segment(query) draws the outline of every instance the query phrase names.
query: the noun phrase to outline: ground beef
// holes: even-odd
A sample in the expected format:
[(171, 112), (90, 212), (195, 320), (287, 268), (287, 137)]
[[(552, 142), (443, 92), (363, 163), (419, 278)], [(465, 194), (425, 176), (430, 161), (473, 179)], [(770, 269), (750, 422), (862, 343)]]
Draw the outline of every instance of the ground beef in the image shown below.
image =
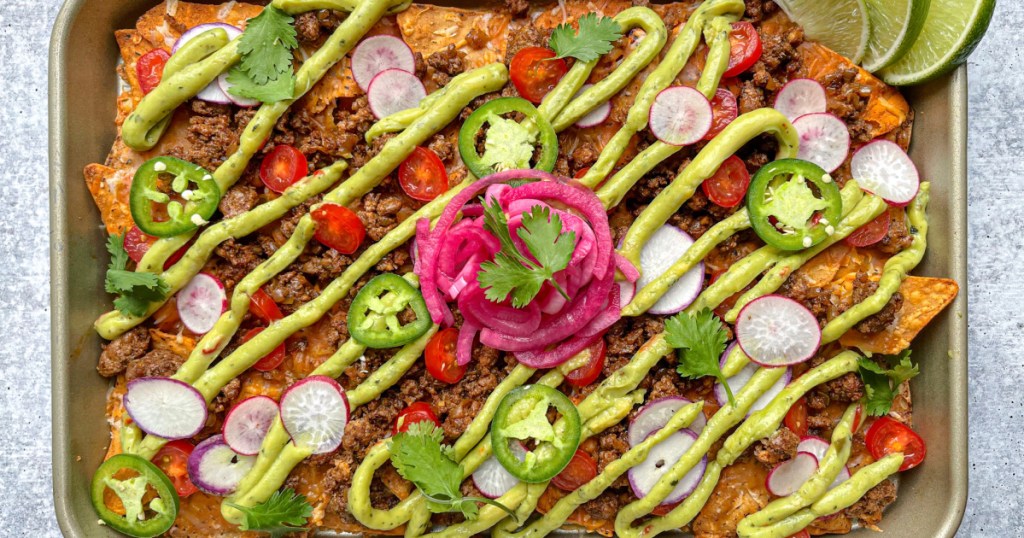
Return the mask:
[(374, 191), (363, 197), (362, 206), (358, 214), (366, 228), (367, 236), (374, 241), (378, 241), (399, 224), (398, 214), (406, 204), (406, 197), (395, 194), (384, 194)]
[(467, 33), (466, 38), (467, 44), (472, 48), (476, 50), (484, 49), (488, 43), (488, 35), (476, 27), (474, 27)]
[(318, 46), (322, 38), (326, 38), (328, 33), (338, 26), (343, 17), (339, 12), (323, 9), (324, 10), (311, 11), (300, 14), (295, 17), (295, 25), (297, 33), (297, 38), (300, 44), (305, 44)]
[(438, 87), (443, 87), (450, 81), (452, 77), (463, 72), (465, 68), (465, 54), (454, 47), (453, 43), (427, 57), (425, 61), (429, 67), (428, 72), (428, 76), (433, 83)]
[(849, 403), (859, 401), (864, 395), (864, 386), (862, 381), (856, 373), (848, 373), (840, 377), (824, 384), (826, 393), (831, 401), (845, 403)]
[(246, 184), (237, 184), (229, 189), (220, 200), (219, 209), (224, 218), (230, 218), (241, 214), (250, 210), (258, 204), (259, 200), (259, 194), (254, 187)]
[(828, 110), (845, 121), (848, 126), (852, 142), (867, 142), (873, 138), (873, 126), (863, 119), (871, 93), (871, 86), (864, 85), (857, 81), (859, 70), (852, 66), (828, 74), (825, 78), (824, 85), (828, 94)]
[(637, 499), (628, 489), (619, 488), (616, 490), (609, 490), (605, 492), (597, 498), (583, 504), (582, 508), (592, 520), (607, 521), (613, 521), (621, 508)]
[(894, 322), (903, 304), (903, 297), (899, 292), (895, 292), (886, 304), (881, 311), (865, 319), (856, 325), (855, 329), (865, 334), (876, 334), (883, 331)]
[(238, 146), (239, 134), (230, 106), (210, 103), (194, 98), (190, 103), (191, 114), (188, 121), (187, 139), (190, 143), (188, 150), (183, 151), (180, 147), (172, 149), (171, 153), (178, 157), (198, 165), (208, 170), (212, 170), (223, 163), (228, 153)]
[(354, 260), (352, 256), (342, 254), (335, 250), (311, 244), (307, 248), (307, 252), (311, 251), (316, 254), (304, 254), (299, 260), (299, 270), (303, 273), (315, 278), (318, 283), (327, 283), (342, 273)]
[(220, 244), (215, 250), (215, 254), (219, 256), (233, 266), (244, 268), (246, 272), (250, 272), (255, 269), (257, 265), (263, 261), (263, 249), (259, 244), (251, 243), (244, 243), (239, 240), (231, 238)]
[(763, 88), (759, 87), (752, 81), (745, 81), (742, 86), (738, 100), (739, 110), (741, 115), (766, 106), (766, 101)]
[(803, 41), (803, 32), (797, 27), (784, 34), (759, 31), (762, 40), (763, 50), (762, 56), (751, 69), (753, 83), (771, 92), (776, 92), (782, 88), (788, 80), (795, 77), (802, 66), (796, 49)]
[(778, 7), (774, 0), (745, 0), (746, 7), (744, 15), (744, 18), (754, 23), (758, 23), (768, 16), (776, 12)]
[(211, 413), (221, 413), (232, 407), (234, 401), (238, 396), (241, 390), (241, 380), (238, 378), (234, 378), (224, 387), (211, 403), (209, 407)]
[(896, 500), (897, 492), (895, 484), (890, 480), (886, 479), (867, 492), (864, 497), (848, 508), (843, 512), (847, 517), (860, 519), (864, 523), (868, 525), (874, 525), (881, 521), (883, 512), (885, 508)]
[(528, 12), (530, 7), (529, 0), (504, 0), (505, 7), (509, 11), (513, 18), (517, 18), (525, 16)]
[(800, 303), (813, 313), (818, 320), (820, 324), (824, 325), (830, 313), (834, 308), (830, 292), (817, 287), (811, 287), (802, 278), (795, 278), (791, 275), (780, 287), (778, 291), (781, 295), (788, 297)]
[(905, 213), (901, 211), (897, 212), (893, 211), (891, 215), (889, 231), (885, 237), (874, 246), (886, 254), (895, 254), (904, 250), (911, 245), (913, 241), (913, 237), (909, 228)]
[(606, 362), (604, 374), (609, 375), (623, 366), (640, 348), (646, 341), (663, 330), (663, 322), (659, 317), (646, 316), (623, 318), (611, 326), (605, 336), (606, 346)]
[(754, 454), (756, 459), (768, 468), (772, 468), (782, 462), (794, 458), (797, 452), (797, 447), (800, 442), (800, 437), (785, 427), (782, 427), (769, 437), (758, 442), (754, 448)]
[(115, 339), (105, 346), (99, 358), (97, 369), (100, 374), (105, 377), (113, 377), (123, 372), (130, 362), (134, 361), (143, 355), (149, 348), (151, 341), (150, 335), (147, 329), (142, 327), (136, 327)]
[(161, 349), (155, 349), (140, 358), (129, 363), (126, 370), (126, 378), (129, 382), (134, 379), (148, 377), (168, 377), (176, 373), (179, 367), (184, 363), (186, 358), (167, 350)]
[[(508, 43), (506, 48), (505, 63), (509, 64), (514, 56), (521, 50), (528, 47), (533, 47), (537, 46), (542, 47), (547, 46), (550, 34), (550, 30), (539, 29), (531, 25), (527, 25), (510, 34)], [(521, 0), (524, 5), (527, 5), (527, 0)], [(506, 0), (508, 1), (515, 2), (520, 0)]]
[(304, 275), (298, 271), (292, 270), (277, 275), (269, 282), (263, 286), (264, 291), (280, 306), (283, 312), (287, 315), (306, 302), (315, 297), (318, 293)]

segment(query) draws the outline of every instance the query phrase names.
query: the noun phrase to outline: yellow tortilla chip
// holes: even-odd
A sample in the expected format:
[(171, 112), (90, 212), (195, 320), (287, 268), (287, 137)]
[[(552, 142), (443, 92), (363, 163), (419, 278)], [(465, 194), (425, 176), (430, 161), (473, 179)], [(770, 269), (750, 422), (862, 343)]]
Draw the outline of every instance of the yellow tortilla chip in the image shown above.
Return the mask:
[[(419, 52), (424, 58), (451, 45), (465, 54), (465, 71), (492, 63), (504, 61), (509, 27), (511, 16), (507, 13), (490, 10), (448, 8), (434, 5), (414, 4), (397, 16), (398, 24), (402, 37), (414, 52)], [(478, 49), (473, 47), (467, 37), (471, 31), (482, 34), (485, 45)]]
[(85, 168), (84, 172), (87, 185), (101, 214), (101, 218), (109, 234), (121, 234), (134, 225), (128, 203), (132, 175), (122, 170), (116, 170), (100, 164), (90, 164)]
[(187, 30), (201, 24), (218, 22), (225, 23), (244, 29), (247, 20), (259, 14), (264, 7), (248, 3), (232, 2), (213, 4), (205, 4), (176, 1), (165, 1), (146, 12), (138, 19), (137, 28), (142, 38), (155, 47), (165, 48), (169, 51), (180, 36)]
[[(614, 535), (614, 520), (593, 519), (582, 507), (575, 510), (566, 521), (566, 526), (578, 526), (602, 536), (610, 537)], [(559, 500), (569, 494), (553, 486), (549, 486), (540, 497), (537, 507), (537, 511), (542, 514), (546, 514)]]
[(888, 354), (897, 354), (908, 348), (911, 342), (916, 336), (932, 319), (955, 299), (959, 289), (958, 283), (950, 279), (911, 276), (904, 280), (899, 290), (904, 300), (895, 322), (883, 331), (873, 335), (865, 335), (853, 329), (841, 337), (840, 343), (845, 346), (858, 348), (866, 352)]
[(547, 9), (537, 11), (531, 14), (535, 27), (552, 29), (563, 23), (570, 23), (588, 13), (595, 13), (600, 16), (613, 17), (622, 11), (632, 6), (632, 2), (621, 0), (607, 0), (595, 2), (580, 1), (578, 0), (559, 3)]
[(189, 357), (195, 346), (195, 340), (193, 337), (175, 334), (166, 333), (157, 329), (148, 329), (152, 340), (154, 349), (166, 350), (183, 357)]

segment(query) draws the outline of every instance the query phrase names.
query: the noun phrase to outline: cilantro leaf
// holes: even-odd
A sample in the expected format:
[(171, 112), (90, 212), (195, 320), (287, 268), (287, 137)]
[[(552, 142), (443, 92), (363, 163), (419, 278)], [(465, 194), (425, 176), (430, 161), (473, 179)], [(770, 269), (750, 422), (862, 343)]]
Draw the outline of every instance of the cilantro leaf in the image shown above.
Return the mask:
[(481, 264), (481, 270), (478, 275), (478, 280), (485, 293), (485, 297), (492, 302), (503, 302), (511, 295), (514, 308), (523, 308), (539, 293), (542, 286), (547, 280), (543, 273), (526, 267), (518, 259), (500, 251), (492, 262), (485, 262)]
[[(882, 364), (866, 358), (861, 358), (859, 362), (859, 374), (865, 386), (865, 409), (870, 416), (883, 416), (889, 413), (897, 393), (900, 384), (911, 379), (919, 374), (919, 367), (910, 361), (910, 351), (908, 350), (897, 357), (882, 357)], [(897, 364), (891, 368), (886, 367), (891, 360), (898, 360)]]
[(228, 73), (227, 81), (231, 84), (227, 92), (237, 97), (257, 100), (266, 103), (270, 103), (293, 99), (295, 90), (295, 77), (289, 66), (287, 71), (278, 75), (276, 79), (270, 80), (263, 84), (258, 84), (243, 70), (239, 66), (235, 66)]
[(243, 531), (257, 531), (268, 532), (273, 537), (279, 537), (289, 533), (305, 530), (304, 526), (314, 510), (304, 496), (297, 494), (293, 489), (289, 488), (281, 491), (277, 491), (264, 503), (251, 507), (245, 507), (226, 501), (226, 504), (242, 512), (244, 517), (239, 529)]
[(391, 461), (400, 476), (413, 483), (428, 501), (428, 507), (433, 513), (452, 512), (461, 512), (467, 520), (476, 520), (479, 514), (479, 508), (475, 502), (484, 502), (498, 507), (515, 516), (514, 512), (500, 503), (489, 499), (462, 496), (461, 489), (464, 473), (463, 467), (452, 459), (451, 448), (442, 444), (443, 432), (430, 421), (421, 421), (411, 425), (408, 431), (396, 434), (390, 441)]
[(238, 49), (242, 56), (240, 65), (256, 84), (263, 85), (278, 78), (283, 73), (292, 69), (292, 50), (298, 46), (293, 17), (272, 6), (267, 6), (260, 14), (249, 20), (239, 42)]
[(710, 309), (705, 308), (695, 314), (681, 313), (668, 319), (665, 324), (666, 340), (671, 346), (679, 350), (677, 368), (679, 375), (685, 378), (695, 379), (703, 377), (714, 377), (725, 387), (730, 403), (735, 405), (734, 396), (719, 365), (719, 360), (726, 347), (728, 336), (720, 320)]
[(170, 287), (159, 275), (145, 272), (137, 272), (126, 270), (128, 255), (124, 247), (124, 235), (113, 235), (108, 238), (107, 249), (111, 256), (104, 284), (106, 292), (120, 296), (114, 300), (114, 307), (125, 315), (138, 317), (145, 315), (150, 303), (163, 300), (170, 291)]
[(554, 273), (566, 269), (571, 259), (576, 243), (575, 231), (563, 232), (563, 226), (560, 216), (552, 213), (549, 208), (538, 205), (531, 208), (530, 212), (524, 215), (522, 220), (523, 226), (517, 231), (517, 235), (523, 240), (530, 252), (543, 268), (548, 278), (553, 278)]
[(549, 46), (557, 53), (557, 58), (573, 57), (584, 62), (590, 62), (611, 51), (613, 42), (621, 38), (623, 34), (621, 26), (611, 18), (601, 17), (594, 13), (588, 13), (578, 19), (578, 32), (569, 24), (563, 23), (554, 30), (549, 41)]

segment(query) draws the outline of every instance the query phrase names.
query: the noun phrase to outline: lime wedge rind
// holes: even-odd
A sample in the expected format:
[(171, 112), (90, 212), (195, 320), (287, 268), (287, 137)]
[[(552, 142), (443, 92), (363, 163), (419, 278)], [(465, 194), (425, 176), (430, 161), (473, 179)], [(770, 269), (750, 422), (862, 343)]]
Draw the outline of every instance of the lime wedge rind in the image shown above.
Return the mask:
[(867, 50), (861, 64), (867, 71), (876, 72), (894, 63), (904, 56), (914, 45), (924, 26), (931, 0), (865, 0), (871, 31)]
[(867, 49), (870, 37), (870, 25), (864, 0), (775, 0), (788, 16), (802, 27), (807, 38), (821, 43), (857, 63), (861, 61)]

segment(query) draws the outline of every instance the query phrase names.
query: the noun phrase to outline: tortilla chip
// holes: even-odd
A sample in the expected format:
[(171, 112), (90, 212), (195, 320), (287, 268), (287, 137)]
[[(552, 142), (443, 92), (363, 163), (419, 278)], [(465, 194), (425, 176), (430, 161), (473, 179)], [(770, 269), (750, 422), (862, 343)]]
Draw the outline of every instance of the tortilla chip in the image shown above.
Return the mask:
[[(508, 28), (512, 18), (508, 13), (475, 9), (470, 10), (420, 4), (414, 4), (398, 15), (398, 25), (404, 40), (414, 52), (420, 53), (424, 58), (451, 45), (465, 54), (465, 71), (496, 62), (503, 62), (508, 38)], [(467, 36), (472, 31), (483, 33), (486, 43), (483, 48), (475, 49), (468, 43)]]
[(134, 225), (128, 204), (130, 187), (132, 180), (131, 174), (99, 164), (90, 164), (85, 168), (84, 172), (87, 185), (101, 214), (101, 218), (109, 234), (118, 234), (122, 233)]
[(760, 510), (772, 499), (764, 485), (768, 470), (755, 461), (749, 460), (742, 460), (723, 469), (720, 478), (710, 498), (693, 522), (694, 534), (700, 536), (735, 536), (738, 525), (743, 518)]
[(852, 249), (844, 241), (831, 246), (810, 260), (798, 269), (790, 278), (796, 281), (801, 281), (809, 287), (824, 287), (835, 280), (840, 269), (848, 258)]
[(104, 457), (104, 461), (115, 455), (120, 454), (123, 450), (120, 435), (120, 425), (125, 412), (122, 399), (127, 390), (127, 382), (124, 374), (117, 377), (114, 385), (108, 394), (106, 406), (106, 414), (110, 429), (110, 443)]
[(188, 357), (195, 347), (195, 340), (193, 337), (176, 334), (172, 334), (166, 333), (154, 328), (149, 330), (154, 349), (165, 350), (183, 357)]
[(843, 346), (860, 348), (864, 352), (887, 354), (897, 354), (908, 348), (911, 342), (916, 336), (932, 319), (955, 299), (959, 288), (958, 284), (952, 279), (911, 276), (904, 280), (899, 289), (904, 300), (895, 322), (883, 331), (873, 335), (865, 335), (852, 329), (841, 337), (840, 342)]
[(262, 6), (247, 3), (231, 2), (219, 4), (202, 4), (178, 1), (170, 2), (165, 1), (146, 12), (138, 19), (137, 28), (142, 38), (150, 43), (152, 47), (166, 48), (168, 52), (184, 31), (202, 24), (218, 22), (225, 23), (244, 29), (247, 20), (257, 15), (263, 10)]
[(613, 17), (622, 11), (633, 6), (630, 1), (618, 0), (608, 0), (597, 2), (577, 1), (564, 1), (549, 8), (535, 11), (530, 14), (535, 27), (552, 29), (561, 24), (572, 22), (589, 13), (595, 13), (600, 16), (607, 17)]
[[(576, 509), (566, 521), (566, 526), (578, 526), (583, 528), (590, 532), (594, 532), (600, 535), (610, 537), (614, 535), (614, 520), (601, 520), (592, 518), (582, 507)], [(541, 496), (538, 502), (537, 511), (542, 514), (546, 513), (562, 498), (569, 494), (553, 486), (549, 486)]]

